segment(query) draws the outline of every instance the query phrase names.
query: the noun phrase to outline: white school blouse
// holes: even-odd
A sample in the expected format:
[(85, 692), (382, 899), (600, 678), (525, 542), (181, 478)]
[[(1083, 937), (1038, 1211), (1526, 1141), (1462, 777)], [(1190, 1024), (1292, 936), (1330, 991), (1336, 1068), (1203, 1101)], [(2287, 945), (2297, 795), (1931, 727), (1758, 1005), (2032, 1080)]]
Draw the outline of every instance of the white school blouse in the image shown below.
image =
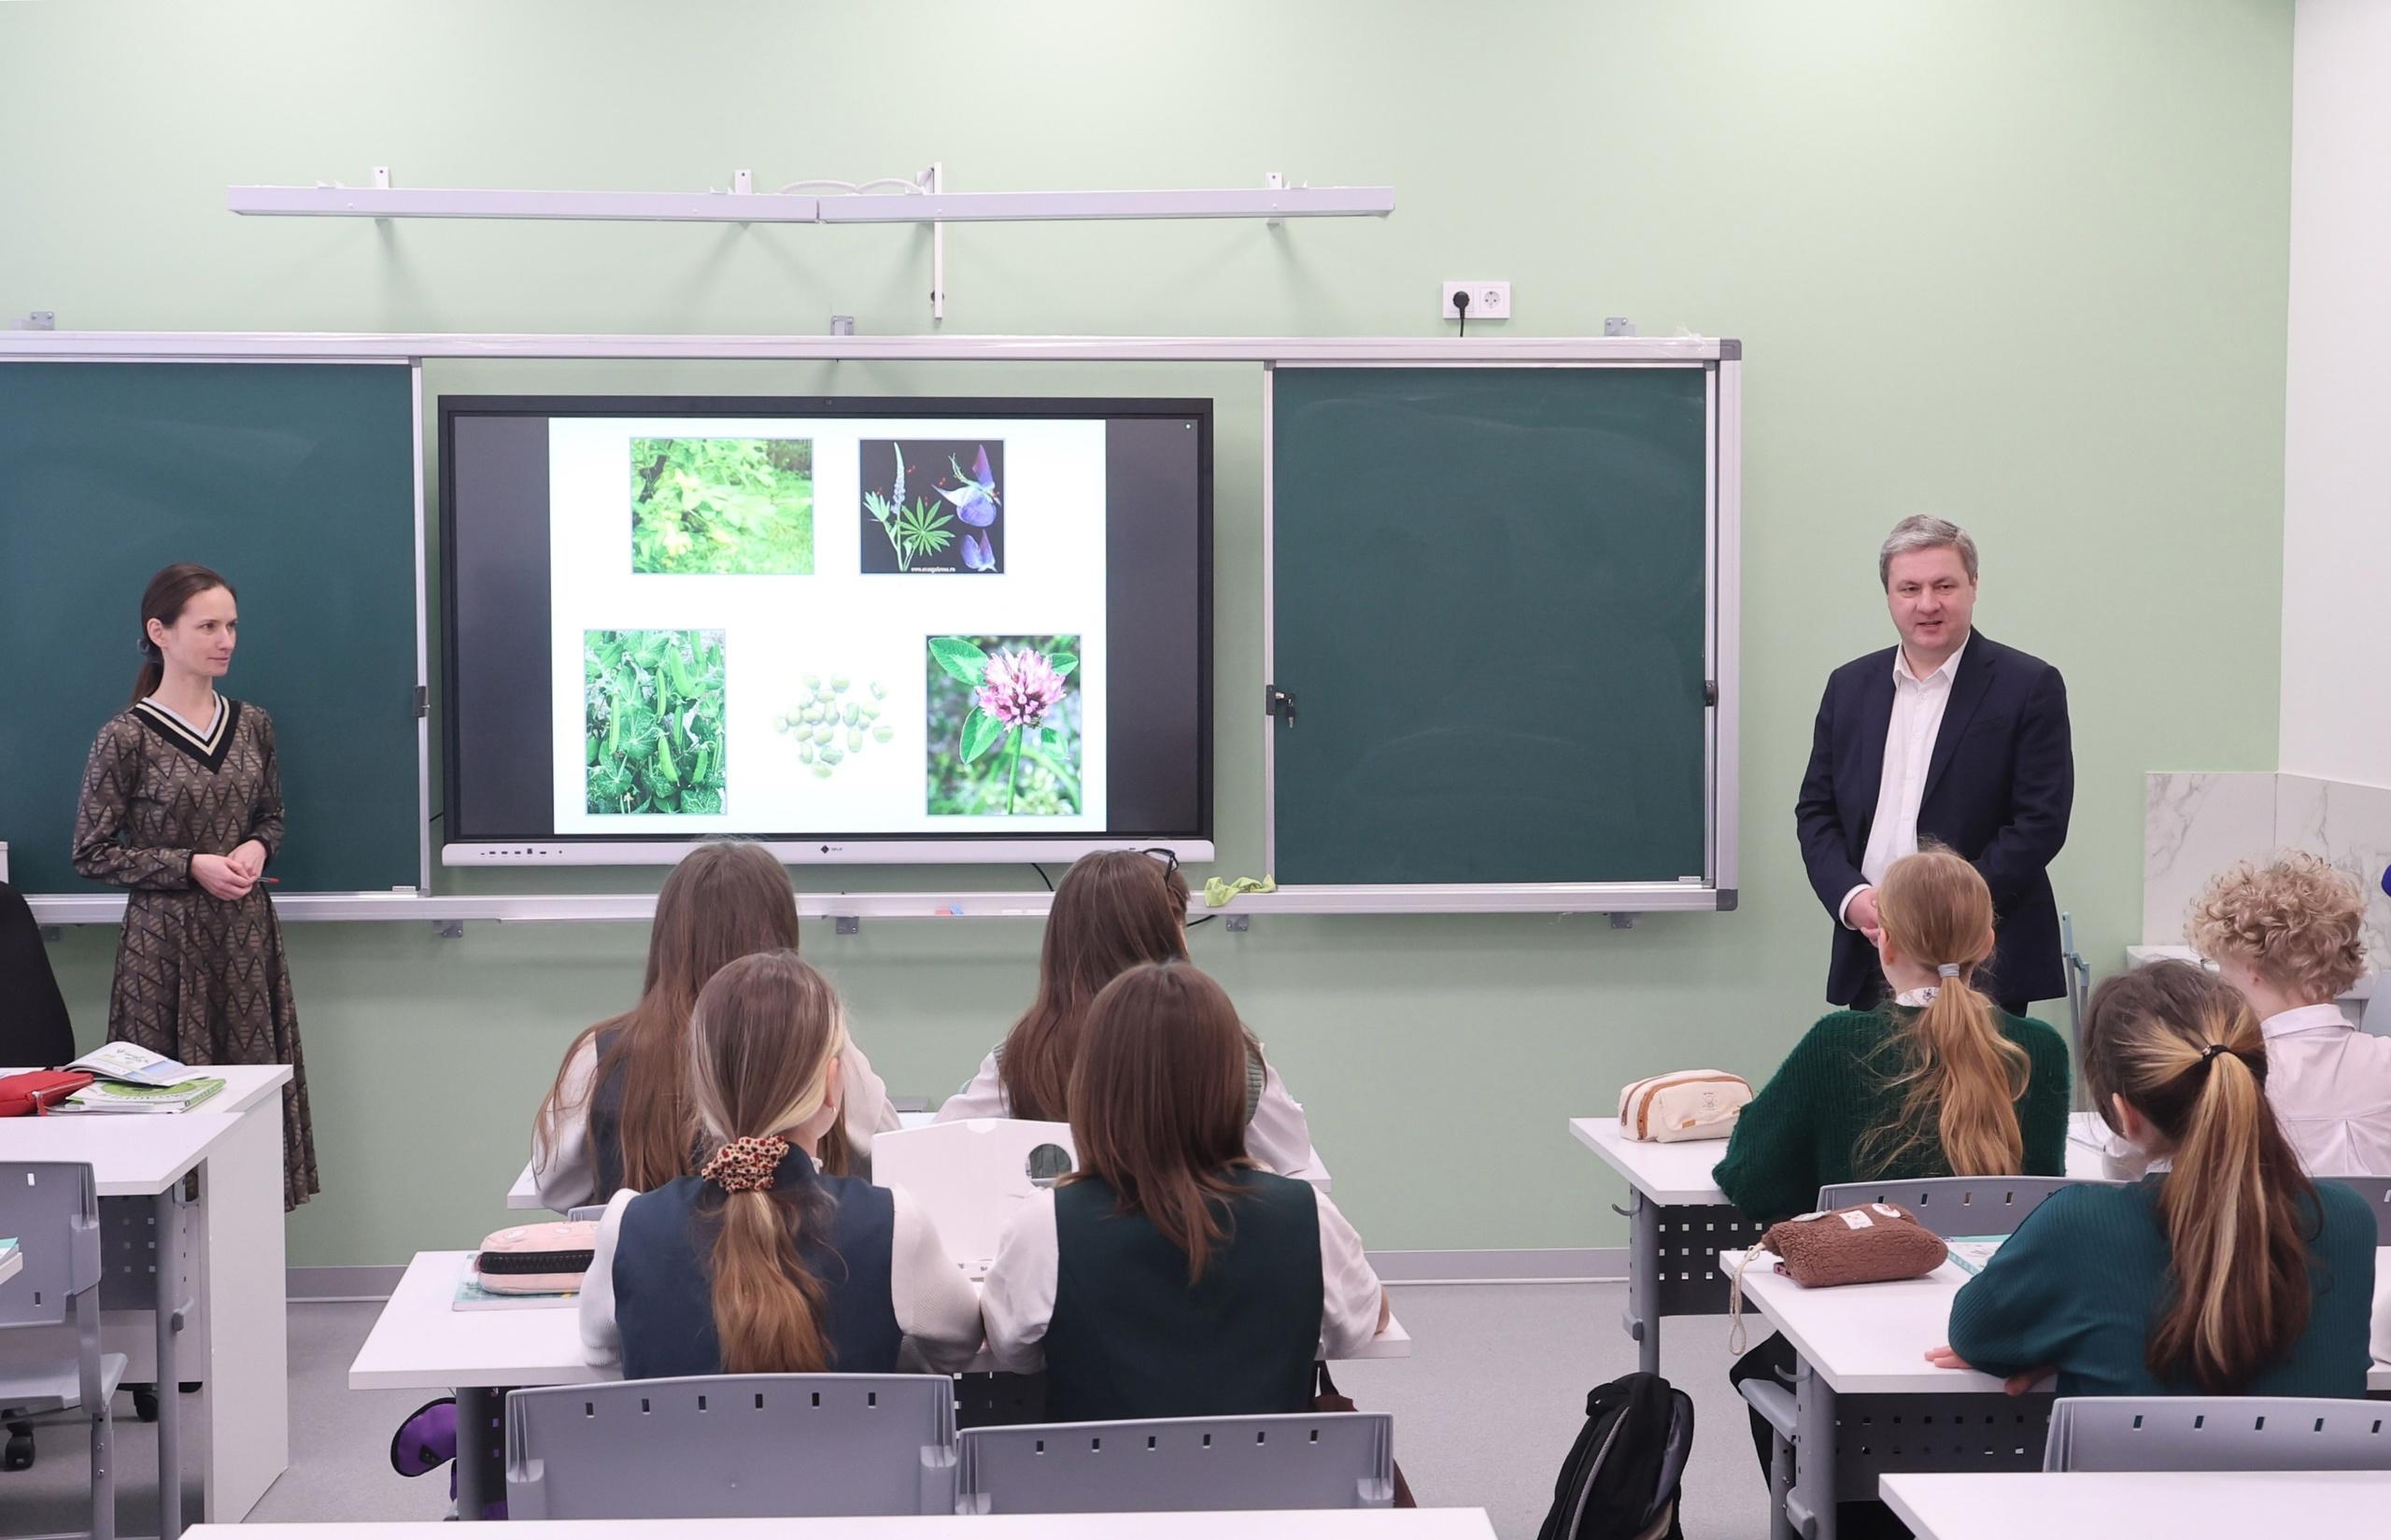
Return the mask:
[[(597, 1166), (589, 1146), (587, 1111), (599, 1058), (593, 1036), (581, 1044), (566, 1066), (557, 1093), (563, 1107), (577, 1109), (561, 1119), (557, 1140), (551, 1147), (544, 1137), (543, 1120), (535, 1116), (532, 1137), (532, 1166), (535, 1184), (543, 1206), (559, 1214), (606, 1200), (597, 1190)], [(875, 1133), (895, 1131), (902, 1125), (889, 1101), (884, 1082), (872, 1069), (863, 1052), (851, 1039), (841, 1054), (842, 1120), (850, 1148), (860, 1159), (869, 1160), (871, 1139)]]
[[(892, 1309), (904, 1338), (899, 1349), (899, 1372), (951, 1374), (963, 1371), (976, 1355), (983, 1341), (981, 1308), (972, 1286), (938, 1235), (934, 1222), (904, 1188), (894, 1188), (892, 1250), (889, 1277)], [(612, 1275), (624, 1211), (637, 1194), (626, 1188), (614, 1195), (600, 1224), (591, 1263), (578, 1301), (579, 1321), (586, 1361), (594, 1366), (615, 1367), (622, 1363), (621, 1337), (615, 1313)]]
[[(1254, 1113), (1246, 1127), (1245, 1153), (1267, 1172), (1308, 1181), (1323, 1193), (1331, 1188), (1331, 1176), (1312, 1145), (1305, 1110), (1289, 1094), (1277, 1069), (1264, 1055), (1264, 1082)], [(939, 1109), (934, 1122), (1010, 1118), (1011, 1112), (994, 1053), (984, 1057), (975, 1077)]]
[[(990, 1354), (998, 1372), (1033, 1373), (1044, 1368), (1042, 1340), (1053, 1317), (1057, 1291), (1059, 1250), (1053, 1189), (1038, 1191), (1016, 1211), (984, 1282), (981, 1304)], [(1322, 1335), (1319, 1354), (1323, 1360), (1351, 1357), (1375, 1337), (1379, 1324), (1383, 1287), (1367, 1262), (1359, 1235), (1319, 1185), (1315, 1185), (1323, 1285)]]
[(2269, 1018), (2261, 1023), (2268, 1060), (2267, 1096), (2285, 1135), (2312, 1176), (2391, 1175), (2391, 1039), (2361, 1032), (2351, 1024), (2337, 1007), (2328, 1003), (2298, 1008)]

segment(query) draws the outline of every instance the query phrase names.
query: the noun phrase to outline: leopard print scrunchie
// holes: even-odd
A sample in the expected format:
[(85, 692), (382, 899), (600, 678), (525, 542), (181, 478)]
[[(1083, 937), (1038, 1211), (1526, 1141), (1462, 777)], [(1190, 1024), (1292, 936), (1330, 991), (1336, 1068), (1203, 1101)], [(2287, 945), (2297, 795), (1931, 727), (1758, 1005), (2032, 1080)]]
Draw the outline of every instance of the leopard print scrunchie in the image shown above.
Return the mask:
[(718, 1149), (703, 1165), (700, 1176), (729, 1193), (769, 1190), (772, 1187), (776, 1169), (791, 1147), (788, 1140), (775, 1136), (735, 1138)]

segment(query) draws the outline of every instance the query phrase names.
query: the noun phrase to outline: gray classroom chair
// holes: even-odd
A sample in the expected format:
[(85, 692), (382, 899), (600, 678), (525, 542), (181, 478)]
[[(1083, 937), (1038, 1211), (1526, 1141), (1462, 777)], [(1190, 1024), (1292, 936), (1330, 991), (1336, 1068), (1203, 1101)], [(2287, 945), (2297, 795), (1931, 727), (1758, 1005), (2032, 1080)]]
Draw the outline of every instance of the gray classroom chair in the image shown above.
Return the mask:
[(22, 1264), (17, 1275), (0, 1285), (0, 1329), (74, 1327), (78, 1350), (74, 1360), (0, 1366), (0, 1418), (12, 1422), (70, 1420), (88, 1423), (90, 1434), (91, 1534), (97, 1540), (111, 1540), (115, 1533), (115, 1485), (109, 1402), (126, 1372), (123, 1354), (102, 1354), (100, 1344), (100, 1287), (103, 1275), (99, 1204), (92, 1167), (86, 1163), (0, 1163), (0, 1235), (19, 1238)]
[(951, 1378), (945, 1376), (825, 1374), (689, 1377), (515, 1391), (505, 1400), (506, 1490), (511, 1519), (684, 1519), (951, 1514), (955, 1511), (957, 1452)]
[(1851, 1182), (1821, 1187), (1817, 1208), (1826, 1211), (1880, 1201), (1896, 1204), (1913, 1212), (1921, 1222), (1942, 1237), (2008, 1236), (2047, 1197), (2078, 1181), (2067, 1178), (2010, 1176), (2002, 1177), (1959, 1177)]
[(2284, 1397), (2063, 1397), (2054, 1404), (2043, 1467), (2048, 1472), (2299, 1471), (2391, 1471), (2391, 1405), (2375, 1401)]
[(564, 1216), (567, 1222), (594, 1222), (601, 1221), (606, 1210), (607, 1204), (571, 1207)]
[(2366, 1200), (2373, 1213), (2379, 1247), (2391, 1248), (2391, 1176), (2343, 1176), (2327, 1179), (2351, 1188)]
[(1323, 1413), (1070, 1423), (967, 1429), (961, 1435), (961, 1489), (955, 1511), (966, 1515), (1390, 1507), (1394, 1493), (1392, 1415), (1384, 1413)]

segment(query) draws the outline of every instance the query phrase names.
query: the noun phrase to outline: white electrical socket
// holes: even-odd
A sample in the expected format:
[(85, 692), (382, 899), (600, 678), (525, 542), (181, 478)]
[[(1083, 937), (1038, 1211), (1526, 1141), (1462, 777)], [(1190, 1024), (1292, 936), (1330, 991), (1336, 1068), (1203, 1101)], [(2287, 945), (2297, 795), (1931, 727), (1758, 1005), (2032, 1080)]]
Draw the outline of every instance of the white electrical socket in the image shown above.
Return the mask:
[(1509, 318), (1511, 312), (1511, 286), (1507, 280), (1447, 280), (1440, 286), (1439, 302), (1442, 318), (1458, 319), (1463, 313), (1454, 303), (1456, 293), (1464, 292), (1469, 296), (1467, 318), (1471, 320)]

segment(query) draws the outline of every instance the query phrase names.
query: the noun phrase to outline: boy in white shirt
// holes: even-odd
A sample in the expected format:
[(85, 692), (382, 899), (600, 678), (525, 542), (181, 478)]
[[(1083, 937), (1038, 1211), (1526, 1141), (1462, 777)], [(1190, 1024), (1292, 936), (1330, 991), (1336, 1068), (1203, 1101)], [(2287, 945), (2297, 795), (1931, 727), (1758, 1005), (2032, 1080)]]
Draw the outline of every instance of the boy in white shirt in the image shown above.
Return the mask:
[(2360, 931), (2364, 902), (2356, 881), (2313, 855), (2291, 851), (2264, 867), (2243, 862), (2214, 879), (2193, 905), (2186, 938), (2250, 1003), (2261, 1019), (2268, 1056), (2267, 1095), (2289, 1141), (2313, 1177), (2391, 1175), (2391, 1039), (2356, 1031), (2334, 1002), (2366, 969)]

